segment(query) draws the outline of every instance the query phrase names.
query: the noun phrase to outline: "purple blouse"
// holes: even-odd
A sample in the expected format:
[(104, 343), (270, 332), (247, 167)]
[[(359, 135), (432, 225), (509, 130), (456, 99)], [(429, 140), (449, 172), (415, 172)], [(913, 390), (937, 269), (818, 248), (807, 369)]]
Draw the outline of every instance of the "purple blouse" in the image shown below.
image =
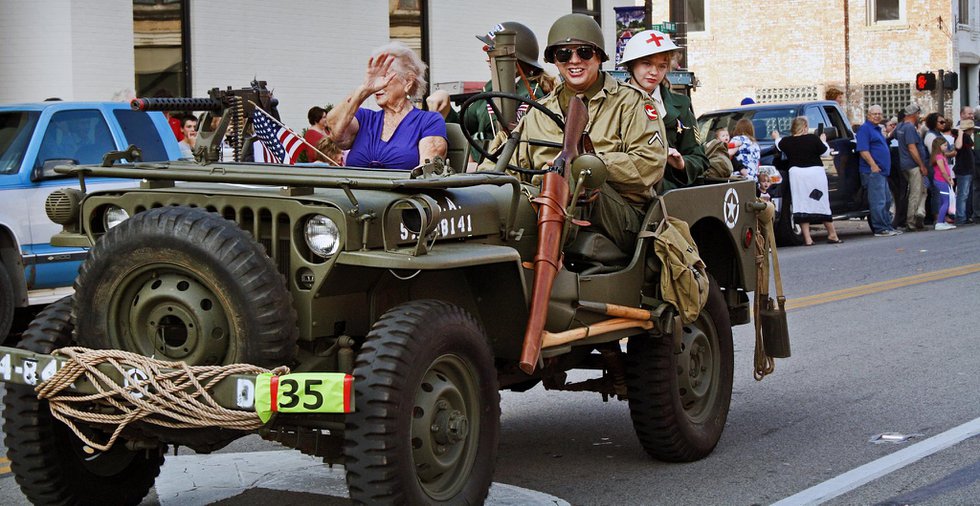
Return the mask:
[(344, 165), (355, 167), (383, 168), (399, 170), (410, 170), (419, 164), (419, 141), (423, 138), (433, 136), (447, 138), (445, 122), (439, 113), (432, 111), (424, 111), (413, 108), (396, 128), (390, 139), (386, 141), (381, 139), (384, 117), (384, 111), (359, 108), (355, 115), (359, 124), (359, 128)]

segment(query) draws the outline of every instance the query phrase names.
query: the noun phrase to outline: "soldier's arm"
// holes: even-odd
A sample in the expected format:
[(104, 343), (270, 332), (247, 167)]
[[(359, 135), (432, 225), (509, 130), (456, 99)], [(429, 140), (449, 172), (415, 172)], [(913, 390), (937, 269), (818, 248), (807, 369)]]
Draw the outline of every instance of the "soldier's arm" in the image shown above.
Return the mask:
[(609, 179), (620, 191), (627, 190), (641, 192), (647, 191), (663, 177), (667, 154), (666, 138), (662, 119), (650, 119), (644, 108), (646, 101), (639, 99), (624, 105), (621, 111), (622, 124), (621, 133), (624, 151), (599, 153), (606, 164), (609, 174)]
[(684, 170), (671, 169), (671, 178), (683, 186), (693, 184), (696, 179), (702, 175), (709, 166), (709, 162), (702, 146), (697, 137), (697, 124), (692, 108), (687, 108), (680, 118), (684, 125), (689, 127), (684, 130), (678, 141), (677, 149), (682, 153), (684, 161)]

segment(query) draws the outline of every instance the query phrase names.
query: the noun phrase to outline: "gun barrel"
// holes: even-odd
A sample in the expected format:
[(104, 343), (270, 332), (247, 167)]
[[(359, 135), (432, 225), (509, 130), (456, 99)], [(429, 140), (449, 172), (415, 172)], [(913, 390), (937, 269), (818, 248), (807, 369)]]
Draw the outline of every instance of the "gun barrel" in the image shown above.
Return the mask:
[(222, 105), (220, 100), (209, 98), (137, 98), (131, 101), (131, 106), (133, 110), (146, 111), (208, 111), (217, 112), (221, 110)]

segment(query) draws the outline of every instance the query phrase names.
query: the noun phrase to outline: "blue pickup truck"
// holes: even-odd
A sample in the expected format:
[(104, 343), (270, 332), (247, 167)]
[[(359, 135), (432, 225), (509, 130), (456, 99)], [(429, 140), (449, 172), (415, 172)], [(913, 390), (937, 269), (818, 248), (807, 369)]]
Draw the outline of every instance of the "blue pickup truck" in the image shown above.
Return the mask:
[[(17, 308), (46, 304), (71, 293), (73, 281), (86, 252), (82, 249), (52, 247), (48, 241), (61, 228), (47, 218), (44, 208), (45, 199), (52, 190), (63, 187), (78, 187), (78, 180), (54, 173), (55, 165), (100, 163), (107, 152), (125, 149), (132, 144), (141, 148), (144, 161), (177, 160), (180, 156), (179, 146), (164, 115), (131, 110), (127, 102), (52, 102), (0, 106), (0, 341), (8, 335)], [(86, 188), (104, 188), (108, 185), (131, 186), (133, 180), (86, 179)]]

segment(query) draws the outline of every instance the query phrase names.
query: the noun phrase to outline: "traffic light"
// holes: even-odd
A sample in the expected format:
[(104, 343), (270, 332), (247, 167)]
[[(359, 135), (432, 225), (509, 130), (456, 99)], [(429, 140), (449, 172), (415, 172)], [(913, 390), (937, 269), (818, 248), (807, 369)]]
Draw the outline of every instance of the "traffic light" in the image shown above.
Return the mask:
[(958, 74), (954, 72), (946, 72), (943, 76), (943, 86), (946, 91), (955, 91), (958, 87)]
[(924, 73), (918, 73), (916, 77), (915, 84), (916, 90), (921, 91), (931, 91), (935, 89), (936, 85), (936, 75), (932, 72), (926, 72)]

